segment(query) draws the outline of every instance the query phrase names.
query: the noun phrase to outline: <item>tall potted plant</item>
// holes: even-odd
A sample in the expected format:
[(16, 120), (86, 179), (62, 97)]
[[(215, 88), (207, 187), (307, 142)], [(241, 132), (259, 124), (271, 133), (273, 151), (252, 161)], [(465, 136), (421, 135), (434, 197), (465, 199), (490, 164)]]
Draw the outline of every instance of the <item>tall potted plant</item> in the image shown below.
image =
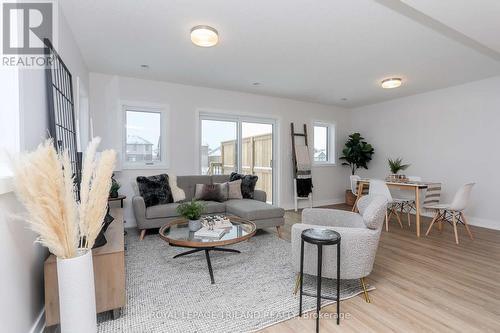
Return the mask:
[(24, 205), (29, 215), (25, 219), (38, 235), (37, 241), (48, 248), (57, 258), (57, 269), (61, 332), (91, 333), (97, 331), (94, 277), (92, 254), (92, 247), (101, 229), (103, 220), (107, 210), (107, 203), (111, 181), (111, 177), (115, 162), (115, 152), (111, 150), (103, 151), (98, 162), (95, 161), (95, 153), (100, 139), (95, 137), (89, 145), (85, 154), (80, 189), (80, 201), (75, 200), (74, 179), (68, 152), (58, 154), (54, 148), (52, 140), (47, 140), (33, 152), (22, 154), (13, 162), (14, 182), (18, 198)]
[(348, 142), (346, 142), (342, 152), (342, 156), (338, 159), (345, 161), (341, 164), (351, 167), (351, 173), (353, 176), (358, 168), (363, 168), (368, 169), (367, 164), (372, 160), (372, 156), (374, 153), (374, 149), (371, 144), (367, 143), (360, 133), (354, 133), (349, 136)]

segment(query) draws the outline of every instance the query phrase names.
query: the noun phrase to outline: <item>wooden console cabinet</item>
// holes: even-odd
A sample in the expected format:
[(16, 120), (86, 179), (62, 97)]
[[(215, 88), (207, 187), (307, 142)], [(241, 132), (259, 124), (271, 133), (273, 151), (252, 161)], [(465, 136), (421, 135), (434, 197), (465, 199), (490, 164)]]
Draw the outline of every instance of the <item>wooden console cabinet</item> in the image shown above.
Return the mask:
[[(107, 240), (107, 244), (97, 249), (93, 250), (93, 258), (96, 301), (96, 309), (98, 313), (112, 310), (114, 315), (118, 314), (120, 309), (125, 306), (126, 299), (125, 290), (124, 226), (123, 215), (123, 208), (111, 208), (110, 213), (114, 218), (105, 235)], [(56, 259), (54, 255), (50, 255), (44, 263), (45, 307), (46, 326), (51, 326), (59, 323), (59, 307), (58, 288)]]

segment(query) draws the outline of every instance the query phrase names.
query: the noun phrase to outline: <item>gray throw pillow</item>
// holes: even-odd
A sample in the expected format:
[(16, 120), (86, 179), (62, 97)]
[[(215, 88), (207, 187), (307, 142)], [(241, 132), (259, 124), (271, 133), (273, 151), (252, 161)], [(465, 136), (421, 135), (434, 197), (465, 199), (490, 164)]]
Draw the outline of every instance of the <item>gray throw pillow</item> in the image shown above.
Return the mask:
[(240, 180), (240, 178), (242, 182), (241, 185), (241, 190), (243, 198), (252, 199), (254, 198), (254, 194), (256, 183), (258, 179), (258, 176), (252, 175), (245, 175), (239, 174), (235, 172), (232, 172), (230, 176), (230, 181)]
[(241, 191), (241, 187), (242, 179), (226, 183), (228, 184), (228, 199), (243, 199), (242, 193)]
[(195, 200), (213, 201), (222, 202), (228, 200), (228, 186), (226, 182), (221, 184), (196, 184), (195, 193)]
[(172, 203), (173, 199), (170, 188), (169, 183), (168, 175), (166, 174), (157, 175), (148, 177), (139, 176), (136, 179), (140, 195), (143, 197), (146, 207), (148, 207), (163, 204)]

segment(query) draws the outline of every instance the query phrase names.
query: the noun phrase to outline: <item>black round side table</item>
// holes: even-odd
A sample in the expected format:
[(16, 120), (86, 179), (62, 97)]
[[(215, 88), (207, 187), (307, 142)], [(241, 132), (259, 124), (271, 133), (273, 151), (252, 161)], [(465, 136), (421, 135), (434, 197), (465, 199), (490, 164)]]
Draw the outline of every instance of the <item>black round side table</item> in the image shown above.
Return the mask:
[[(302, 299), (303, 295), (317, 298), (317, 307), (316, 312), (317, 316), (316, 321), (316, 332), (319, 332), (319, 316), (322, 296), (321, 293), (322, 267), (322, 252), (323, 246), (332, 245), (337, 245), (337, 291), (335, 299), (325, 296), (322, 298), (336, 300), (337, 306), (337, 326), (340, 322), (340, 253), (341, 235), (337, 232), (332, 230), (319, 228), (311, 228), (303, 231), (301, 235), (300, 273), (300, 286), (299, 309), (299, 316), (302, 316)], [(315, 294), (308, 293), (303, 291), (303, 274), (304, 252), (304, 242), (317, 245), (318, 253), (317, 260), (318, 264), (317, 269), (317, 293)]]

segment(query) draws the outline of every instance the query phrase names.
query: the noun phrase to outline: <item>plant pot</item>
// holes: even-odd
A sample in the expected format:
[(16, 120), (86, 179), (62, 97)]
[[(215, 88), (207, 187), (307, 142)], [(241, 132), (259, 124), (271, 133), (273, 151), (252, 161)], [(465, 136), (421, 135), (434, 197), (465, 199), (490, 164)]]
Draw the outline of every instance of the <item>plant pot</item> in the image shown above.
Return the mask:
[(119, 194), (118, 191), (113, 191), (115, 192), (110, 192), (110, 198), (118, 198)]
[(80, 252), (77, 257), (66, 259), (57, 258), (57, 270), (59, 299), (60, 319), (61, 333), (91, 333), (97, 331), (96, 307), (92, 252), (88, 250)]
[(202, 228), (201, 220), (199, 219), (197, 220), (189, 220), (188, 222), (188, 226), (189, 230), (195, 232)]

